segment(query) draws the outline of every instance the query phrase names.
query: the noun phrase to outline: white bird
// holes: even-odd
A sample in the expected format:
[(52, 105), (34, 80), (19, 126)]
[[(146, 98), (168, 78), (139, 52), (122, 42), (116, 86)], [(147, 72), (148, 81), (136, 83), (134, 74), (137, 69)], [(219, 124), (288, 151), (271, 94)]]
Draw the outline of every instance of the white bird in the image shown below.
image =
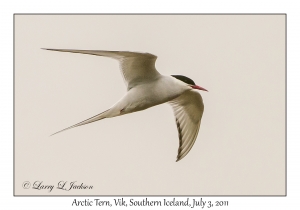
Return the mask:
[(196, 140), (200, 126), (200, 124), (204, 109), (203, 101), (201, 96), (195, 89), (206, 91), (207, 90), (195, 84), (194, 81), (187, 77), (179, 75), (174, 75), (168, 76), (162, 75), (155, 69), (155, 62), (158, 56), (148, 53), (121, 51), (80, 50), (64, 49), (45, 49), (47, 50), (76, 53), (86, 54), (109, 57), (118, 60), (120, 65), (120, 69), (125, 83), (127, 87), (127, 91), (126, 95), (110, 108), (107, 110), (95, 116), (67, 128), (55, 133), (53, 135), (66, 130), (100, 120), (106, 118), (110, 118), (143, 110), (161, 104), (168, 102), (172, 106), (176, 121), (179, 138), (179, 148), (176, 162), (180, 160), (187, 155), (193, 146)]

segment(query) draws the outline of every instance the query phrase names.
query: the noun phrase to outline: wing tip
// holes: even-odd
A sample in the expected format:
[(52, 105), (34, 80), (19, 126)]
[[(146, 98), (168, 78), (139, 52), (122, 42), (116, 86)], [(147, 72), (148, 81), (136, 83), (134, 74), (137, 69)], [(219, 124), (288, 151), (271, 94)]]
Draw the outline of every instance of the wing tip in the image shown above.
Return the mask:
[(59, 49), (55, 49), (47, 48), (39, 48), (43, 50), (55, 51), (59, 51)]
[(179, 155), (176, 160), (176, 162), (178, 162), (184, 157), (179, 157)]

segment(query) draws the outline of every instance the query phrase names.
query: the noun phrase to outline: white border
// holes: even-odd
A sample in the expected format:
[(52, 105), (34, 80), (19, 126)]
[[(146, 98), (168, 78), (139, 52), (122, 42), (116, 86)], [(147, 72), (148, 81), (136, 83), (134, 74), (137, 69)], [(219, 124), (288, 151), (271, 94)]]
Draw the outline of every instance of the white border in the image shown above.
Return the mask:
[[(1, 51), (0, 49), (1, 57), (0, 80), (1, 105), (0, 114), (1, 118), (0, 159), (1, 170), (0, 195), (0, 203), (1, 209), (51, 209), (55, 208), (62, 209), (71, 209), (72, 197), (13, 197), (13, 96), (13, 13), (127, 13), (287, 13), (288, 27), (287, 37), (288, 39), (288, 71), (287, 75), (288, 85), (288, 139), (288, 176), (287, 197), (204, 197), (204, 199), (213, 201), (220, 200), (229, 200), (229, 206), (225, 209), (297, 209), (299, 197), (299, 150), (300, 142), (298, 138), (299, 134), (298, 122), (300, 118), (298, 110), (299, 105), (298, 92), (300, 90), (299, 73), (299, 36), (299, 21), (300, 19), (297, 1), (267, 1), (263, 0), (257, 1), (226, 1), (222, 0), (214, 1), (160, 1), (156, 0), (146, 1), (118, 1), (114, 0), (108, 1), (85, 1), (81, 3), (74, 1), (53, 0), (48, 2), (44, 1), (24, 1), (3, 1), (1, 5), (1, 16), (0, 20), (1, 24)], [(101, 209), (115, 209), (113, 207)], [(165, 207), (160, 207), (159, 209), (165, 209)]]

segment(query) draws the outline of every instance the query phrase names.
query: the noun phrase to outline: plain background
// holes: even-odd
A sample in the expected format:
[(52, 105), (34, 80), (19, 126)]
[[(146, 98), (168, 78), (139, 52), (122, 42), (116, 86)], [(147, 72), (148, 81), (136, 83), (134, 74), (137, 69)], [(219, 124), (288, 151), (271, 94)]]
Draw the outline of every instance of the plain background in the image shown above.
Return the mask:
[[(111, 12), (118, 13), (131, 12), (141, 12), (145, 13), (149, 12), (190, 13), (194, 12), (211, 13), (227, 13), (232, 12), (236, 13), (265, 12), (271, 13), (278, 12), (287, 12), (288, 29), (287, 33), (288, 39), (287, 55), (288, 69), (287, 79), (288, 83), (287, 96), (287, 123), (288, 127), (287, 132), (288, 137), (287, 154), (288, 171), (287, 176), (287, 197), (204, 197), (208, 200), (229, 200), (230, 204), (229, 209), (281, 209), (286, 208), (297, 209), (299, 197), (299, 145), (299, 99), (298, 95), (300, 86), (299, 82), (299, 67), (300, 61), (298, 57), (300, 47), (299, 36), (299, 15), (298, 10), (299, 6), (297, 1), (279, 1), (277, 2), (265, 0), (253, 1), (245, 3), (236, 0), (220, 1), (200, 1), (201, 7), (199, 9), (199, 1), (190, 0), (188, 4), (184, 1), (163, 2), (154, 0), (148, 3), (133, 0), (130, 2), (115, 0), (103, 3), (99, 6), (99, 1), (93, 1), (74, 4), (71, 8), (69, 1), (58, 1), (54, 0), (49, 4), (34, 0), (30, 0), (26, 2), (16, 0), (14, 1), (6, 1), (1, 9), (1, 26), (2, 32), (0, 41), (2, 48), (0, 52), (2, 60), (1, 64), (2, 70), (0, 73), (1, 86), (0, 93), (3, 100), (1, 106), (0, 113), (2, 117), (1, 124), (1, 133), (0, 162), (2, 166), (1, 177), (4, 182), (1, 188), (0, 193), (1, 200), (5, 201), (0, 204), (7, 209), (15, 209), (21, 207), (24, 209), (51, 209), (55, 208), (74, 209), (71, 205), (73, 197), (13, 197), (13, 135), (13, 36), (13, 27), (12, 14), (15, 12), (83, 12)], [(158, 207), (155, 209), (164, 209), (167, 207)], [(111, 201), (113, 197), (105, 197)]]
[[(74, 15), (54, 16), (28, 16), (16, 15), (15, 21), (15, 195), (207, 195), (285, 195), (285, 15), (187, 15), (171, 16), (167, 15), (85, 16)], [(191, 152), (180, 162), (175, 162), (178, 144), (178, 136), (171, 108), (167, 104), (125, 116), (104, 120), (77, 128), (49, 137), (52, 133), (86, 119), (107, 109), (125, 94), (125, 87), (118, 69), (118, 63), (111, 59), (85, 55), (45, 51), (39, 48), (48, 48), (122, 50), (149, 52), (158, 56), (156, 67), (163, 74), (181, 74), (192, 78), (197, 84), (206, 88), (209, 92), (201, 92), (205, 105), (205, 109), (198, 138)], [(77, 190), (67, 191), (53, 190), (50, 194), (45, 190), (24, 190), (21, 185), (25, 181), (33, 182), (37, 180), (56, 185), (60, 180), (94, 185), (94, 190)]]

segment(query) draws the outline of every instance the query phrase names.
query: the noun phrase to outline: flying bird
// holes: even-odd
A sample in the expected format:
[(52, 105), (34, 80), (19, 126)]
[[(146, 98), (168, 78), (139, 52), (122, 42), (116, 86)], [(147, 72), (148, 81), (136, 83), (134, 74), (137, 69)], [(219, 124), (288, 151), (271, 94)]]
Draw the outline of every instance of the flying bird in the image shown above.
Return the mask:
[(120, 69), (128, 92), (115, 104), (107, 110), (90, 118), (55, 133), (53, 135), (66, 130), (107, 118), (110, 118), (144, 110), (157, 105), (165, 103), (169, 103), (173, 109), (177, 125), (179, 140), (179, 145), (177, 158), (176, 162), (185, 157), (189, 152), (195, 143), (198, 133), (204, 109), (203, 101), (201, 96), (196, 90), (208, 91), (205, 89), (195, 84), (193, 80), (185, 76), (177, 75), (166, 76), (159, 73), (155, 67), (155, 62), (158, 57), (150, 53), (146, 53), (123, 51), (111, 51), (89, 50), (57, 49), (44, 49), (54, 51), (87, 54), (91, 55), (109, 57), (119, 61)]

